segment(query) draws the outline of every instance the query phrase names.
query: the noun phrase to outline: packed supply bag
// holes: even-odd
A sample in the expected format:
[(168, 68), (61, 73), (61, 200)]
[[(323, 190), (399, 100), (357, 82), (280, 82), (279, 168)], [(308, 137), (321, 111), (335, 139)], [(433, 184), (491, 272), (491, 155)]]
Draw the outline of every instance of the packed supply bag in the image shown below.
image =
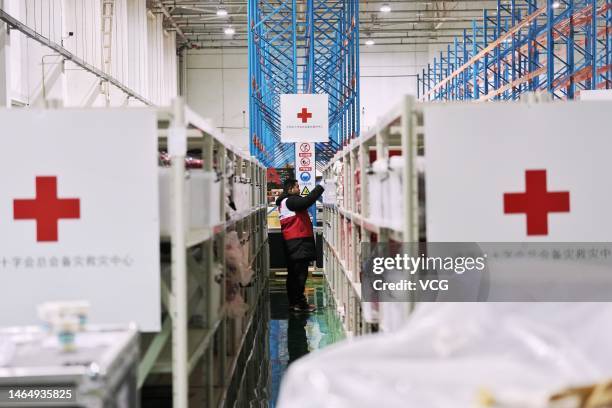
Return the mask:
[(231, 231), (226, 236), (225, 248), (226, 270), (226, 304), (228, 316), (234, 318), (243, 316), (249, 308), (245, 302), (240, 292), (241, 286), (245, 286), (251, 281), (253, 274), (251, 267), (240, 242), (240, 239), (236, 231)]
[[(392, 334), (376, 334), (337, 344), (302, 358), (290, 366), (281, 386), (278, 408), (379, 408), (475, 408), (482, 407), (559, 408), (549, 401), (552, 395), (567, 388), (604, 381), (612, 376), (612, 330), (609, 323), (612, 316), (612, 303), (432, 303), (419, 305), (402, 329)], [(562, 407), (577, 408), (582, 405), (571, 403)]]
[[(228, 272), (228, 277), (236, 283), (245, 286), (249, 284), (253, 276), (253, 271), (249, 262), (249, 253), (248, 248), (245, 248), (246, 245), (242, 245), (236, 231), (232, 231), (227, 234), (226, 239), (225, 251), (226, 259), (226, 264)], [(248, 242), (248, 235), (245, 241)]]

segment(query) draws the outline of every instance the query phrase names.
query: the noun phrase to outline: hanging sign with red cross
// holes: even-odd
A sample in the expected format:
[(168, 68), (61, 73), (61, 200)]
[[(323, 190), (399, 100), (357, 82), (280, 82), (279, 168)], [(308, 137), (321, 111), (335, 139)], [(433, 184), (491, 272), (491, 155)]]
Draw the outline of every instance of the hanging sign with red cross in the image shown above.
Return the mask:
[(143, 331), (157, 331), (160, 327), (160, 285), (157, 156), (157, 121), (155, 111), (134, 109), (82, 110), (0, 110), (0, 123), (4, 124), (0, 139), (0, 151), (6, 152), (0, 162), (0, 174), (4, 175), (0, 192), (0, 277), (11, 284), (0, 285), (0, 309), (12, 312), (0, 314), (0, 326), (37, 324), (36, 305), (47, 301), (86, 300), (91, 304), (90, 321), (94, 323), (123, 324), (135, 321)]
[(284, 94), (280, 96), (281, 102), (281, 142), (327, 142), (329, 137), (328, 132), (328, 94)]
[(491, 104), (448, 104), (424, 107), (426, 214), (427, 241), (442, 242), (612, 242), (612, 192), (609, 177), (612, 172), (612, 161), (609, 157), (612, 147), (608, 116), (612, 109), (612, 101), (528, 104), (507, 102)]

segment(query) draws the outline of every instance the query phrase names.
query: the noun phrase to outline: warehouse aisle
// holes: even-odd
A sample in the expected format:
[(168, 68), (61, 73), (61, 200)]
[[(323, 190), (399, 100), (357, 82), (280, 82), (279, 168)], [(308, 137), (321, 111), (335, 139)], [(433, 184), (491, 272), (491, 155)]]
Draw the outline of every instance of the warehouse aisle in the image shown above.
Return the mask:
[(270, 280), (270, 300), (271, 316), (269, 325), (271, 374), (272, 387), (270, 407), (274, 408), (283, 375), (289, 364), (312, 351), (319, 349), (338, 341), (344, 337), (340, 320), (333, 305), (325, 279), (321, 277), (308, 278), (307, 287), (307, 294), (309, 302), (317, 305), (318, 311), (310, 315), (304, 314), (300, 315), (289, 313), (285, 287), (285, 279), (281, 276)]

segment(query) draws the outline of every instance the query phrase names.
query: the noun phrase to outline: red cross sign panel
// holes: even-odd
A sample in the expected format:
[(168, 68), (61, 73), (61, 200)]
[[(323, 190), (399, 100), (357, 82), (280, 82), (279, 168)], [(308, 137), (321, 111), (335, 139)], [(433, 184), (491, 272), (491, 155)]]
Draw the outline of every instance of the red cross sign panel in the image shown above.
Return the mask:
[(58, 242), (58, 224), (60, 219), (80, 219), (80, 199), (57, 199), (57, 177), (43, 177), (36, 177), (36, 199), (14, 199), (14, 220), (36, 220), (36, 240), (39, 242)]
[(508, 193), (504, 194), (504, 212), (508, 214), (526, 214), (527, 235), (537, 235), (548, 236), (548, 214), (552, 212), (570, 212), (570, 192), (548, 192), (546, 189), (547, 174), (546, 170), (526, 170), (525, 175), (526, 192), (520, 193)]
[(548, 103), (531, 104), (506, 102), (486, 104), (456, 104), (428, 105), (424, 109), (425, 145), (426, 227), (428, 241), (437, 242), (612, 242), (612, 191), (609, 176), (612, 172), (612, 161), (609, 157), (612, 147), (608, 118), (612, 108), (612, 101)]
[(328, 129), (328, 94), (284, 94), (280, 96), (281, 100), (281, 142), (327, 142), (329, 138)]
[(6, 284), (0, 285), (0, 310), (11, 310), (11, 313), (0, 313), (0, 327), (38, 323), (36, 306), (46, 301), (85, 300), (91, 304), (90, 319), (92, 323), (124, 324), (134, 322), (144, 331), (160, 330), (160, 285), (157, 156), (157, 122), (155, 110), (119, 109), (0, 110), (0, 122), (4, 126), (0, 138), (0, 151), (5, 152), (0, 164), (0, 174), (11, 175), (3, 178), (0, 194), (0, 275)]

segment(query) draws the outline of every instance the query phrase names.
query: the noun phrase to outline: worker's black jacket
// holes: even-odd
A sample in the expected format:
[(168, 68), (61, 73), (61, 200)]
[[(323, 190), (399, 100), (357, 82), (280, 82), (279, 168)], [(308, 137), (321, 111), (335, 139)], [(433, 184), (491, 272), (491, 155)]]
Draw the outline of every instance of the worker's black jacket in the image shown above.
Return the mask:
[[(308, 237), (285, 240), (285, 245), (287, 256), (294, 261), (311, 261), (316, 259), (316, 252), (314, 234), (310, 234), (313, 236)], [(321, 196), (324, 190), (322, 186), (317, 185), (307, 196), (303, 197), (299, 195), (289, 195), (284, 193), (276, 199), (276, 205), (280, 207), (282, 201), (287, 198), (285, 205), (291, 211), (297, 212), (302, 211), (306, 211), (311, 205), (315, 204), (316, 200)]]

